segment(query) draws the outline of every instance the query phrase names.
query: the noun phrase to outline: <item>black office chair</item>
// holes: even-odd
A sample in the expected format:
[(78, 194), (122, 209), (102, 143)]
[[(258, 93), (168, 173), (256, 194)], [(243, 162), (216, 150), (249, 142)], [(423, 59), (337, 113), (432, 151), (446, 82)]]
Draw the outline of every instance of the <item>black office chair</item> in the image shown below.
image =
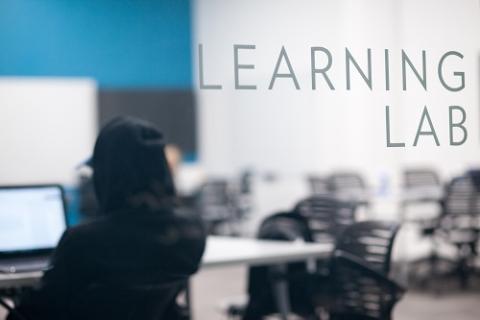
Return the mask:
[(479, 239), (480, 229), (480, 192), (476, 187), (473, 179), (468, 175), (464, 175), (453, 179), (447, 187), (444, 202), (444, 210), (436, 233), (445, 240), (457, 248), (457, 257), (453, 273), (457, 275), (460, 284), (462, 288), (467, 288), (469, 281), (469, 277), (476, 272), (474, 265), (476, 259), (478, 255), (477, 247)]
[(335, 243), (337, 237), (342, 232), (344, 228), (352, 224), (355, 220), (355, 211), (356, 207), (351, 203), (340, 201), (330, 196), (313, 196), (300, 201), (295, 207), (293, 211), (301, 216), (307, 221), (309, 230), (312, 237), (312, 241), (322, 243)]
[(328, 294), (331, 295), (327, 308), (330, 315), (329, 319), (382, 320), (391, 319), (393, 307), (401, 298), (405, 291), (403, 287), (389, 277), (392, 249), (395, 237), (399, 228), (398, 224), (394, 223), (375, 221), (363, 221), (347, 227), (338, 241), (332, 259), (330, 267), (329, 286)]
[[(275, 288), (278, 283), (283, 282), (288, 286), (289, 300), (291, 312), (300, 316), (305, 319), (315, 319), (315, 312), (308, 286), (306, 264), (302, 262), (300, 263), (289, 263), (286, 269), (279, 269), (275, 266), (264, 266), (252, 267), (249, 269), (248, 282), (248, 287), (249, 301), (244, 311), (239, 306), (230, 308), (230, 315), (243, 314), (242, 320), (253, 320), (261, 319), (265, 316), (281, 312), (279, 305), (281, 298)], [(300, 216), (296, 214), (288, 212), (274, 214), (262, 222), (257, 238), (263, 239), (285, 241), (312, 241), (307, 222)]]
[(82, 320), (86, 319), (95, 320), (106, 320), (110, 319), (121, 320), (149, 320), (172, 319), (178, 320), (190, 318), (186, 308), (182, 309), (176, 304), (175, 300), (177, 296), (186, 286), (186, 281), (176, 281), (171, 283), (156, 285), (129, 285), (107, 284), (98, 284), (90, 286), (85, 292), (79, 294), (78, 298), (72, 304), (70, 311), (70, 319), (75, 320)]
[[(82, 320), (86, 319), (93, 320), (158, 320), (162, 319), (183, 320), (189, 319), (189, 310), (187, 306), (179, 306), (175, 301), (177, 296), (186, 286), (186, 280), (176, 280), (169, 283), (155, 284), (146, 284), (138, 285), (134, 284), (102, 283), (92, 284), (80, 292), (73, 292), (71, 299), (67, 307), (65, 317), (71, 320)], [(12, 314), (9, 319), (18, 320), (26, 320), (45, 319), (41, 314), (25, 314), (20, 311), (13, 309), (2, 301), (0, 303), (9, 309)]]
[(197, 203), (196, 205), (201, 217), (205, 224), (209, 234), (221, 234), (221, 227), (225, 227), (227, 235), (233, 235), (237, 232), (234, 230), (237, 217), (237, 214), (233, 199), (229, 189), (228, 181), (219, 179), (208, 181), (202, 185), (197, 196)]

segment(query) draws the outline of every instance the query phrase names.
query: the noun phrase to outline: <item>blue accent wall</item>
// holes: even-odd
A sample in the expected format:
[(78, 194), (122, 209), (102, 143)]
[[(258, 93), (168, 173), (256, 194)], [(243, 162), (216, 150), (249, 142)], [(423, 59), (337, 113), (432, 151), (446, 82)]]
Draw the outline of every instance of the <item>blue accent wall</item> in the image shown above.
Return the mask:
[(180, 88), (187, 89), (192, 87), (191, 36), (190, 0), (0, 0), (0, 76), (84, 76), (96, 78), (101, 88)]

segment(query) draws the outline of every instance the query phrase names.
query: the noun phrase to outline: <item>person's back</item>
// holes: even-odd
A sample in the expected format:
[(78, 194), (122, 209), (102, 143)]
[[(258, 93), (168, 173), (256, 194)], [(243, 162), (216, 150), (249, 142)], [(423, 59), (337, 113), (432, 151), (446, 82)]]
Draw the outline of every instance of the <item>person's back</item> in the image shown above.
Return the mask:
[[(52, 269), (46, 273), (39, 288), (23, 298), (16, 310), (28, 319), (120, 319), (131, 319), (133, 311), (149, 311), (134, 309), (152, 307), (151, 317), (174, 319), (178, 316), (175, 301), (176, 295), (184, 287), (189, 276), (197, 271), (205, 247), (205, 234), (199, 219), (192, 214), (174, 208), (174, 188), (163, 151), (162, 135), (149, 124), (131, 119), (120, 118), (113, 121), (102, 130), (97, 141), (91, 164), (94, 172), (94, 184), (103, 216), (89, 223), (72, 228), (65, 232), (52, 258)], [(151, 307), (144, 304), (150, 292), (154, 294)], [(13, 313), (9, 319), (16, 319)]]

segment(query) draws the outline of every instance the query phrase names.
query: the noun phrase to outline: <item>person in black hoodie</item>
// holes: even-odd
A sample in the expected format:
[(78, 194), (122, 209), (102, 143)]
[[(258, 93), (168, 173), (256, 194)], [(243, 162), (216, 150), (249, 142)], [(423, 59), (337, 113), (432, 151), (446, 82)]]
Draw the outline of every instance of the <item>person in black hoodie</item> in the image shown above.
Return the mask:
[[(63, 235), (52, 257), (51, 269), (46, 272), (39, 287), (23, 297), (13, 313), (9, 314), (9, 320), (16, 320), (20, 317), (33, 320), (78, 319), (130, 319), (130, 305), (105, 305), (113, 302), (108, 297), (117, 296), (124, 287), (150, 287), (179, 283), (179, 286), (170, 286), (165, 297), (156, 297), (165, 300), (159, 302), (162, 306), (156, 309), (155, 319), (179, 319), (180, 315), (176, 300), (177, 294), (199, 267), (205, 244), (206, 235), (199, 219), (193, 215), (182, 211), (175, 206), (175, 190), (172, 177), (166, 161), (162, 134), (150, 123), (127, 117), (118, 117), (109, 122), (101, 131), (96, 142), (93, 156), (89, 163), (92, 168), (95, 191), (102, 215), (94, 221), (68, 229)], [(135, 296), (129, 296), (125, 304), (135, 303)], [(89, 299), (93, 295), (99, 295), (93, 304)]]

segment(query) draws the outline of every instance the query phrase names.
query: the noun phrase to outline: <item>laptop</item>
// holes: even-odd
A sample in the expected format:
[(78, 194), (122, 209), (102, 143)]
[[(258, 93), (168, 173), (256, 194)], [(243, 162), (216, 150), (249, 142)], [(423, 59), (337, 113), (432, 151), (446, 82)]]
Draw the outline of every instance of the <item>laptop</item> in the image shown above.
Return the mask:
[(0, 273), (9, 273), (43, 271), (48, 268), (50, 255), (67, 227), (65, 198), (62, 187), (58, 185), (34, 185), (30, 186), (18, 186), (0, 187)]

